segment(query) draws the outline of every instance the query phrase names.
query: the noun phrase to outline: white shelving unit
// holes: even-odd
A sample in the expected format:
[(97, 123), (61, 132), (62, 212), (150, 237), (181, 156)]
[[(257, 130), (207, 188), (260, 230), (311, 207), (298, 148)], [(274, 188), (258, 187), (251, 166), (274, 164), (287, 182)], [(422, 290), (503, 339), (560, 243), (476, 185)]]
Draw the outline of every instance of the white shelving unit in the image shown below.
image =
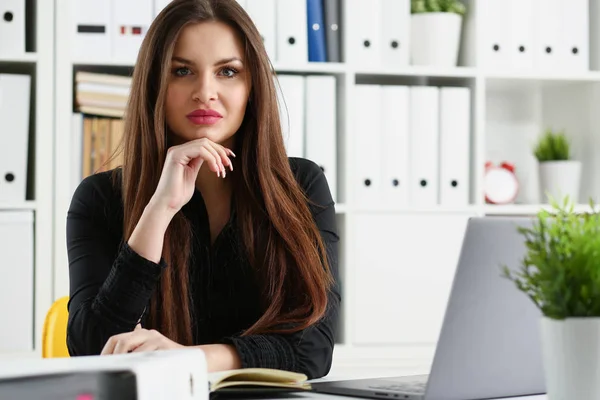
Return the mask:
[[(532, 215), (543, 207), (536, 195), (535, 167), (531, 153), (532, 140), (549, 124), (576, 134), (575, 155), (584, 161), (583, 198), (600, 196), (600, 182), (594, 172), (600, 170), (598, 118), (596, 111), (600, 105), (600, 71), (572, 72), (527, 72), (495, 71), (470, 62), (461, 56), (460, 67), (444, 69), (408, 66), (400, 68), (358, 66), (345, 63), (306, 63), (298, 65), (274, 63), (277, 73), (334, 75), (337, 79), (338, 95), (338, 220), (342, 241), (340, 268), (343, 292), (343, 307), (336, 354), (336, 365), (352, 365), (390, 367), (410, 372), (426, 371), (432, 358), (436, 340), (467, 220), (473, 216), (496, 215)], [(457, 207), (374, 207), (355, 203), (350, 185), (355, 163), (352, 144), (354, 117), (350, 111), (356, 98), (354, 88), (359, 83), (465, 86), (471, 88), (471, 172), (469, 204)], [(70, 51), (71, 29), (70, 0), (56, 0), (56, 33), (55, 116), (54, 255), (53, 298), (68, 294), (68, 264), (65, 241), (65, 219), (71, 196), (71, 116), (73, 112), (73, 73), (81, 65), (98, 68), (131, 67), (122, 63), (73, 60)], [(497, 206), (485, 204), (483, 193), (484, 164), (488, 160), (514, 162), (523, 187), (517, 200), (523, 204)], [(483, 29), (476, 9), (472, 8), (468, 28), (464, 33), (461, 54), (475, 53), (478, 40), (469, 40), (468, 35), (480, 37)], [(343, 21), (342, 32), (348, 32), (349, 13), (342, 0)], [(596, 56), (594, 49), (600, 45), (598, 37), (590, 36), (592, 57)], [(343, 38), (343, 54), (347, 55), (350, 44), (346, 34)], [(597, 13), (599, 0), (591, 0), (591, 14)], [(423, 340), (403, 339), (422, 336)]]
[[(54, 94), (54, 2), (43, 0), (31, 0), (26, 2), (26, 26), (35, 27), (26, 34), (26, 48), (21, 55), (0, 55), (0, 72), (31, 75), (30, 120), (27, 195), (26, 201), (0, 202), (0, 213), (20, 210), (33, 211), (34, 243), (33, 252), (33, 280), (30, 288), (22, 288), (23, 292), (31, 289), (34, 294), (32, 315), (33, 329), (32, 341), (30, 350), (10, 350), (0, 352), (0, 357), (11, 356), (39, 356), (41, 352), (41, 336), (45, 315), (52, 303), (53, 253), (54, 248), (53, 235), (53, 183), (54, 131), (53, 127), (55, 114), (53, 106)], [(16, 269), (26, 266), (12, 265), (7, 267)], [(11, 280), (11, 276), (4, 276), (3, 279)], [(14, 312), (19, 312), (16, 303)], [(11, 132), (0, 132), (3, 136)], [(2, 329), (12, 329), (9, 325)]]

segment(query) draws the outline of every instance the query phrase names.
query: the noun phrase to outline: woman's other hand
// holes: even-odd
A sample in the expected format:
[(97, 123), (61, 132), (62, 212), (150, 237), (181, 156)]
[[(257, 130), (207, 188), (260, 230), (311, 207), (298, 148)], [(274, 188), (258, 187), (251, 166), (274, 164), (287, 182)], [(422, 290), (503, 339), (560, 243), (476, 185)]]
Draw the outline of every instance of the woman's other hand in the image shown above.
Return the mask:
[(109, 338), (100, 355), (120, 354), (136, 352), (176, 349), (186, 347), (169, 339), (156, 330), (148, 330), (143, 328), (138, 324), (133, 331), (115, 335)]

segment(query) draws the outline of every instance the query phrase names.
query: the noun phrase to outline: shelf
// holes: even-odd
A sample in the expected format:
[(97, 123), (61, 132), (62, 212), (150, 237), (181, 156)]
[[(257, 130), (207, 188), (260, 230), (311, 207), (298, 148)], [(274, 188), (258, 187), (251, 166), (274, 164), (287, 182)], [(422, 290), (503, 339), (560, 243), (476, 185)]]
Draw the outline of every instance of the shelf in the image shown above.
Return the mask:
[[(483, 208), (486, 215), (504, 215), (535, 216), (541, 209), (552, 210), (551, 204), (512, 204), (510, 205), (487, 205)], [(585, 204), (579, 204), (574, 207), (575, 213), (590, 212), (591, 210), (590, 206)]]
[(276, 63), (273, 65), (274, 69), (277, 73), (311, 73), (334, 74), (344, 74), (348, 72), (348, 69), (346, 65), (342, 63), (314, 62), (310, 62), (303, 65), (301, 64), (289, 65)]
[(21, 55), (0, 55), (0, 64), (3, 63), (33, 63), (37, 62), (38, 58), (38, 57), (37, 53), (24, 53)]
[(477, 70), (473, 68), (467, 67), (443, 68), (439, 68), (415, 66), (407, 66), (407, 67), (395, 69), (389, 68), (358, 68), (352, 71), (353, 72), (358, 75), (371, 76), (394, 76), (399, 77), (403, 76), (416, 77), (428, 77), (451, 78), (475, 78), (477, 75)]
[(485, 72), (484, 77), (489, 80), (516, 80), (520, 81), (524, 80), (539, 81), (550, 81), (573, 82), (600, 82), (600, 71), (584, 71), (580, 72), (560, 71), (540, 71), (533, 70), (531, 71), (517, 71), (495, 72)]
[(404, 207), (382, 206), (358, 206), (346, 209), (346, 212), (359, 213), (373, 213), (396, 214), (474, 214), (478, 212), (478, 207), (474, 205), (467, 205), (465, 206), (443, 206), (421, 207)]
[(36, 202), (34, 201), (26, 201), (24, 202), (12, 202), (4, 203), (0, 202), (0, 212), (2, 211), (13, 210), (35, 210), (37, 206)]

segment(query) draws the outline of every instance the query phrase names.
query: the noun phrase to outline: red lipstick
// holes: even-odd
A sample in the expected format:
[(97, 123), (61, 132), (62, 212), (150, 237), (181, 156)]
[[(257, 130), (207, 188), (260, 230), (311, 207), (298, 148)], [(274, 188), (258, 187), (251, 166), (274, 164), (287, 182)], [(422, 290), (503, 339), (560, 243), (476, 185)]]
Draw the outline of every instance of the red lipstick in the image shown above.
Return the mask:
[(191, 122), (197, 125), (212, 125), (216, 123), (222, 119), (222, 115), (215, 110), (207, 109), (197, 109), (186, 116)]

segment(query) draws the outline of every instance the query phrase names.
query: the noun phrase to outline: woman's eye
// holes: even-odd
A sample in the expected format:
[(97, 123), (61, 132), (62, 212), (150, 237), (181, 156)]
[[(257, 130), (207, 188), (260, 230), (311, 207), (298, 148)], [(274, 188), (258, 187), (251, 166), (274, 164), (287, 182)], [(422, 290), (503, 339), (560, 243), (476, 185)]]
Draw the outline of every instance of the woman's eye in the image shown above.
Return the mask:
[(179, 67), (174, 70), (174, 74), (177, 76), (185, 76), (192, 72), (186, 67)]
[(238, 72), (238, 71), (234, 69), (229, 67), (226, 67), (221, 70), (221, 74), (226, 77), (228, 77), (230, 78), (235, 76)]

